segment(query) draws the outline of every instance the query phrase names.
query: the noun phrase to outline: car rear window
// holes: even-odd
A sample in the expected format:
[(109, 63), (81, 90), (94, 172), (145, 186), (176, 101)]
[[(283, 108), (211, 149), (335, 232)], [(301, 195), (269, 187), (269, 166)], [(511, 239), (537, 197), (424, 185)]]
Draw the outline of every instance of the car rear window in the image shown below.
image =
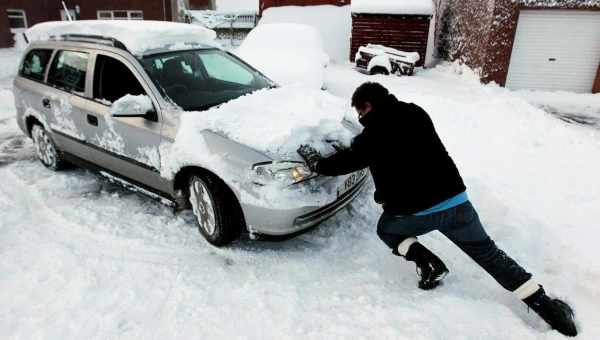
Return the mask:
[(52, 50), (48, 49), (37, 49), (29, 52), (24, 59), (19, 70), (20, 76), (34, 80), (40, 81), (44, 81), (45, 71), (48, 63), (52, 54)]
[(59, 51), (53, 61), (48, 77), (48, 83), (64, 89), (68, 91), (72, 91), (80, 93), (85, 93), (85, 88), (86, 74), (89, 56), (88, 53), (73, 51)]

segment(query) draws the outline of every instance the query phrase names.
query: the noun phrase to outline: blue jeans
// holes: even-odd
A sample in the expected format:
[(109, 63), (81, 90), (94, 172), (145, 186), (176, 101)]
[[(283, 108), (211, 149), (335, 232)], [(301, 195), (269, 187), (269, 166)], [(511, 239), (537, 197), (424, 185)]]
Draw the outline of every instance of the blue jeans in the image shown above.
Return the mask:
[(514, 291), (530, 279), (532, 275), (526, 271), (518, 264), (495, 245), (494, 241), (487, 235), (472, 204), (468, 201), (453, 208), (423, 216), (405, 215), (395, 216), (384, 212), (378, 222), (377, 231), (380, 238), (397, 254), (397, 247), (401, 242), (410, 237), (414, 237), (438, 230), (455, 244), (493, 277), (501, 286), (510, 291)]

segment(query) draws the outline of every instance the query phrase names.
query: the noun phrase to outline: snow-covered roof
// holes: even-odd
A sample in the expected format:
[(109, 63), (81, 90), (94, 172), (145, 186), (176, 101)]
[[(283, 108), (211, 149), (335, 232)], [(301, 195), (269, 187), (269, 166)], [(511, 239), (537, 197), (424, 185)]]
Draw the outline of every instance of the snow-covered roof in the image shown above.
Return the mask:
[(421, 15), (433, 15), (433, 0), (352, 0), (351, 9), (353, 13), (380, 14), (392, 14)]
[(220, 12), (246, 12), (250, 11), (254, 13), (258, 13), (259, 4), (259, 0), (216, 0), (216, 10)]
[(52, 38), (59, 39), (62, 35), (75, 34), (97, 35), (116, 39), (123, 43), (132, 54), (140, 56), (151, 50), (175, 46), (180, 46), (187, 43), (212, 45), (216, 36), (215, 31), (196, 25), (159, 21), (151, 21), (147, 20), (141, 21), (113, 20), (109, 21), (97, 20), (84, 20), (70, 22), (66, 21), (48, 22), (37, 24), (29, 29), (25, 33), (30, 41), (48, 40)]
[(220, 28), (240, 28), (251, 29), (256, 26), (255, 21), (256, 13), (251, 11), (243, 12), (241, 11), (233, 13), (207, 10), (191, 10), (186, 12), (192, 17), (194, 22), (211, 29)]

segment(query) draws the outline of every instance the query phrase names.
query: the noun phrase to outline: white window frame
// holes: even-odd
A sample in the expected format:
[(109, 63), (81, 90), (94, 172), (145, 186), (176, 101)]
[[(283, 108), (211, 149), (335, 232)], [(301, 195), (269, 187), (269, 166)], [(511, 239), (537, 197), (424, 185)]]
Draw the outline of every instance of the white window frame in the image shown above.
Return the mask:
[[(97, 19), (100, 20), (115, 20), (126, 19), (124, 18), (125, 17), (121, 18), (120, 17), (115, 19), (114, 12), (127, 12), (127, 20), (144, 20), (143, 11), (141, 10), (98, 10), (97, 13)], [(134, 16), (131, 16), (136, 14), (140, 16), (138, 17), (132, 17)], [(101, 17), (101, 15), (108, 15), (106, 14), (110, 15), (105, 17)]]
[[(27, 18), (25, 10), (21, 9), (8, 8), (7, 7), (6, 12), (8, 19), (23, 19), (24, 25), (26, 27), (20, 28), (14, 28), (10, 27), (10, 29), (12, 33), (17, 33), (14, 31), (19, 31), (28, 28), (28, 25)], [(19, 12), (22, 14), (20, 15), (11, 15), (7, 13), (10, 11)]]

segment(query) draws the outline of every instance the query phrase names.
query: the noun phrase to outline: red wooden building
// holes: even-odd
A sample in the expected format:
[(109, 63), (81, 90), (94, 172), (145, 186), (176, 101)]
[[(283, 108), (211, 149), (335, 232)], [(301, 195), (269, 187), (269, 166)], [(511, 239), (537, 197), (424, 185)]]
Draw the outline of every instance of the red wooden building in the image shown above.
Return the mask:
[(327, 5), (331, 5), (342, 6), (350, 4), (351, 0), (260, 0), (259, 5), (259, 15), (262, 15), (262, 11), (270, 7), (293, 6), (306, 6)]
[[(78, 19), (94, 19), (155, 20), (172, 21), (177, 18), (177, 0), (65, 0), (70, 15)], [(37, 23), (47, 21), (64, 20), (68, 17), (63, 8), (61, 0), (1, 0), (0, 5), (0, 47), (7, 47), (13, 45), (13, 34), (21, 32)], [(202, 6), (203, 2), (207, 2), (211, 0), (191, 0), (192, 3)]]
[(422, 66), (433, 52), (433, 23), (432, 19), (433, 13), (433, 0), (422, 0), (423, 6), (416, 8), (407, 8), (402, 6), (400, 1), (390, 0), (392, 10), (378, 10), (369, 6), (369, 0), (354, 0), (353, 4), (351, 0), (260, 0), (260, 14), (269, 7), (288, 6), (301, 6), (332, 5), (341, 6), (352, 5), (352, 25), (349, 58), (353, 61), (358, 48), (369, 43), (379, 44), (409, 52), (418, 52), (421, 57), (418, 65)]

